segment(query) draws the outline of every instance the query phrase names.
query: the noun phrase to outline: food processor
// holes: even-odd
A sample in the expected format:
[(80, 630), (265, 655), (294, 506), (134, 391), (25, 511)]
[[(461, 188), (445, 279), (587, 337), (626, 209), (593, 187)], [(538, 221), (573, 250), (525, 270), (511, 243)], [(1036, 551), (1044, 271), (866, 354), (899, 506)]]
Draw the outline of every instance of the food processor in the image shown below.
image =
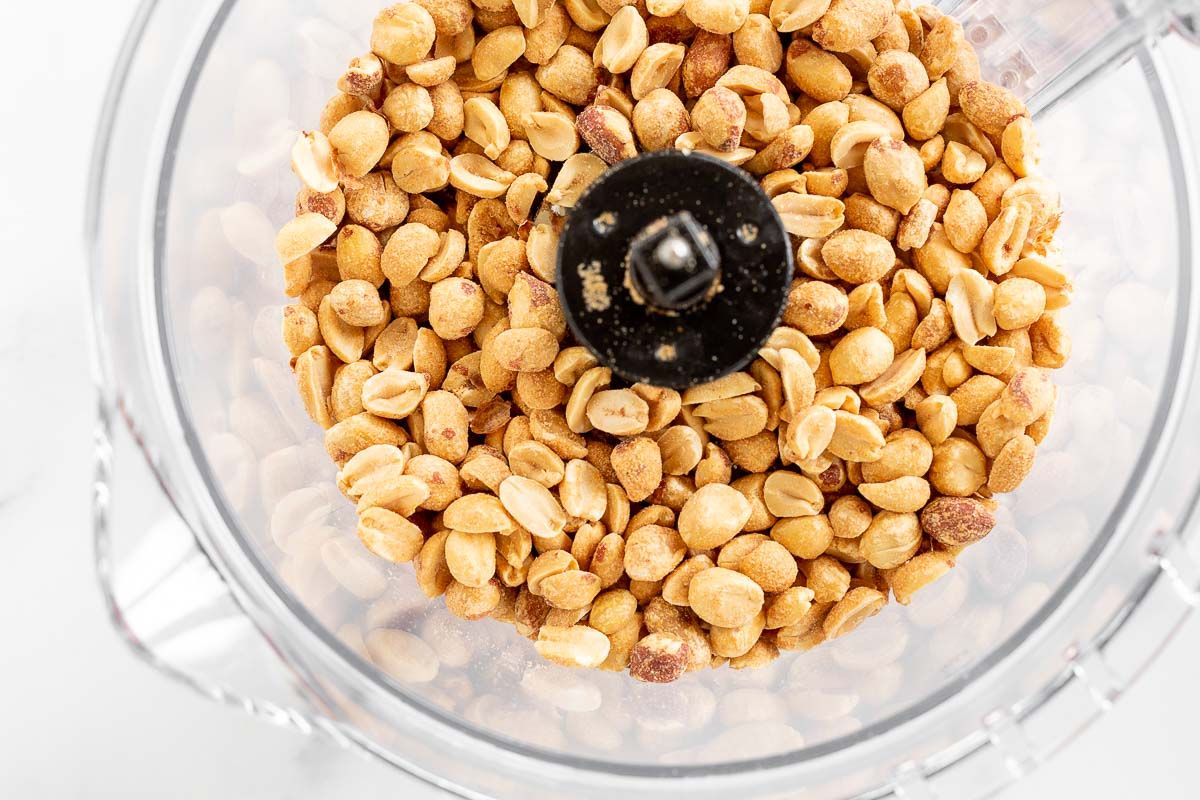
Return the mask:
[(1002, 503), (997, 528), (908, 606), (890, 605), (852, 634), (809, 652), (787, 653), (760, 670), (692, 672), (670, 686), (644, 685), (621, 674), (572, 671), (539, 660), (530, 642), (499, 621), (460, 621), (417, 589), (410, 568), (374, 559), (355, 539), (353, 507), (336, 491), (334, 468), (298, 397), (279, 332), (284, 293), (273, 247), (275, 229), (292, 215), (296, 185), (287, 165), (296, 131), (317, 116), (337, 75), (364, 48), (380, 0), (145, 0), (117, 63), (98, 137), (87, 224), (100, 391), (95, 498), (96, 565), (115, 626), (151, 665), (219, 702), (371, 754), (455, 795), (479, 798), (811, 797), (970, 800), (991, 795), (1060, 749), (1122, 694), (1200, 601), (1197, 322), (1195, 174), (1170, 77), (1155, 44), (1164, 36), (1196, 37), (1200, 6), (1193, 0), (976, 0), (942, 3), (980, 53), (984, 76), (1020, 94), (1037, 116), (1046, 171), (1062, 190), (1066, 212), (1059, 239), (1077, 290), (1066, 318), (1076, 346), (1069, 366), (1055, 374), (1062, 390), (1053, 429), (1024, 488)]

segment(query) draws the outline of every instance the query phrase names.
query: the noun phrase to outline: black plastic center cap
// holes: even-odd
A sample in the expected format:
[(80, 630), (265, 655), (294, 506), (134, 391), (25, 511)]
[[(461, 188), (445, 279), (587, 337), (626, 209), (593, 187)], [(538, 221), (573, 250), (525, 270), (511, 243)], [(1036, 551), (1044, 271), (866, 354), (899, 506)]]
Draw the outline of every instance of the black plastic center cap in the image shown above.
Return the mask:
[(625, 380), (684, 389), (746, 367), (777, 326), (793, 275), (792, 243), (769, 199), (750, 174), (708, 155), (663, 150), (620, 162), (595, 181), (573, 207), (560, 236), (557, 284), (566, 318), (576, 339)]
[(709, 298), (718, 287), (720, 276), (720, 253), (711, 237), (690, 212), (684, 211), (653, 222), (634, 238), (629, 250), (628, 269), (635, 300), (640, 300), (660, 311), (681, 311)]

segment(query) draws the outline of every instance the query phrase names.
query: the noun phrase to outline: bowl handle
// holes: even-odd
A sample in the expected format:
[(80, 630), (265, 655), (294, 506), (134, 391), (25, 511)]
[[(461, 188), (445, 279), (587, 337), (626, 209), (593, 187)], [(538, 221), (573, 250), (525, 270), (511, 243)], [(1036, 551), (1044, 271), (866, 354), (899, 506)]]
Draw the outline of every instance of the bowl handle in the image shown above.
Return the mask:
[(1093, 77), (1127, 60), (1139, 45), (1144, 45), (1172, 31), (1200, 45), (1200, 0), (991, 0), (937, 0), (937, 6), (963, 24), (966, 40), (977, 49), (984, 77), (1005, 86), (1022, 98), (1035, 115)]
[(153, 469), (153, 459), (125, 421), (114, 420), (103, 408), (95, 433), (96, 468), (93, 511), (95, 565), (101, 589), (112, 624), (135, 654), (155, 669), (208, 698), (282, 726), (288, 726), (305, 733), (324, 732), (341, 745), (349, 744), (333, 723), (313, 711), (303, 678), (290, 668), (270, 640), (254, 624), (171, 501), (170, 494)]

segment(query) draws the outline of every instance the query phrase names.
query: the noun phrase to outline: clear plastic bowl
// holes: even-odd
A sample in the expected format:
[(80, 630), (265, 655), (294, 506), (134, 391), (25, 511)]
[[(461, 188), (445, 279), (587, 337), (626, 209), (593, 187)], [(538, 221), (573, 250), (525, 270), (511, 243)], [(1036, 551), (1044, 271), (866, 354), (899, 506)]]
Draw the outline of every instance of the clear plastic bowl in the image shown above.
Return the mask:
[[(345, 62), (363, 48), (378, 0), (228, 0), (144, 5), (119, 63), (97, 153), (89, 229), (102, 392), (97, 491), (98, 564), (117, 624), (140, 654), (193, 687), (252, 712), (360, 746), (439, 786), (470, 797), (841, 797), (972, 798), (986, 796), (1051, 753), (1120, 694), (1197, 600), (1200, 574), (1193, 559), (1200, 424), (1195, 331), (1200, 315), (1194, 271), (1192, 172), (1161, 63), (1150, 47), (1038, 116), (1046, 170), (1063, 190), (1066, 215), (1060, 239), (1078, 290), (1067, 320), (1075, 341), (1053, 430), (1025, 487), (1005, 502), (999, 527), (907, 608), (893, 604), (853, 634), (809, 653), (786, 653), (764, 670), (703, 672), (664, 687), (637, 684), (624, 675), (571, 671), (549, 665), (507, 624), (459, 621), (416, 590), (410, 568), (375, 560), (356, 541), (353, 511), (333, 486), (334, 469), (299, 401), (279, 334), (283, 281), (272, 248), (274, 230), (293, 213), (295, 184), (286, 163), (296, 129), (315, 120)], [(367, 634), (382, 627), (407, 632), (392, 650), (364, 647)], [(1013, 55), (985, 50), (985, 64)]]

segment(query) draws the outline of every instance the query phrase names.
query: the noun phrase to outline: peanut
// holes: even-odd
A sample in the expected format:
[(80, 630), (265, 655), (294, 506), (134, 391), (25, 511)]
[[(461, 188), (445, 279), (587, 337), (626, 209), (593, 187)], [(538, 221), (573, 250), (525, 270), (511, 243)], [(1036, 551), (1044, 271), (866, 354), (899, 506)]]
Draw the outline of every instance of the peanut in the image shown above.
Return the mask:
[(734, 628), (749, 622), (762, 610), (765, 598), (762, 588), (748, 577), (729, 569), (714, 567), (700, 572), (692, 578), (688, 590), (689, 605), (701, 619), (713, 625), (725, 628)]
[(720, 483), (713, 483), (701, 487), (688, 499), (679, 515), (679, 532), (687, 546), (695, 550), (702, 550), (720, 547), (742, 531), (753, 512), (749, 501), (737, 490)]

